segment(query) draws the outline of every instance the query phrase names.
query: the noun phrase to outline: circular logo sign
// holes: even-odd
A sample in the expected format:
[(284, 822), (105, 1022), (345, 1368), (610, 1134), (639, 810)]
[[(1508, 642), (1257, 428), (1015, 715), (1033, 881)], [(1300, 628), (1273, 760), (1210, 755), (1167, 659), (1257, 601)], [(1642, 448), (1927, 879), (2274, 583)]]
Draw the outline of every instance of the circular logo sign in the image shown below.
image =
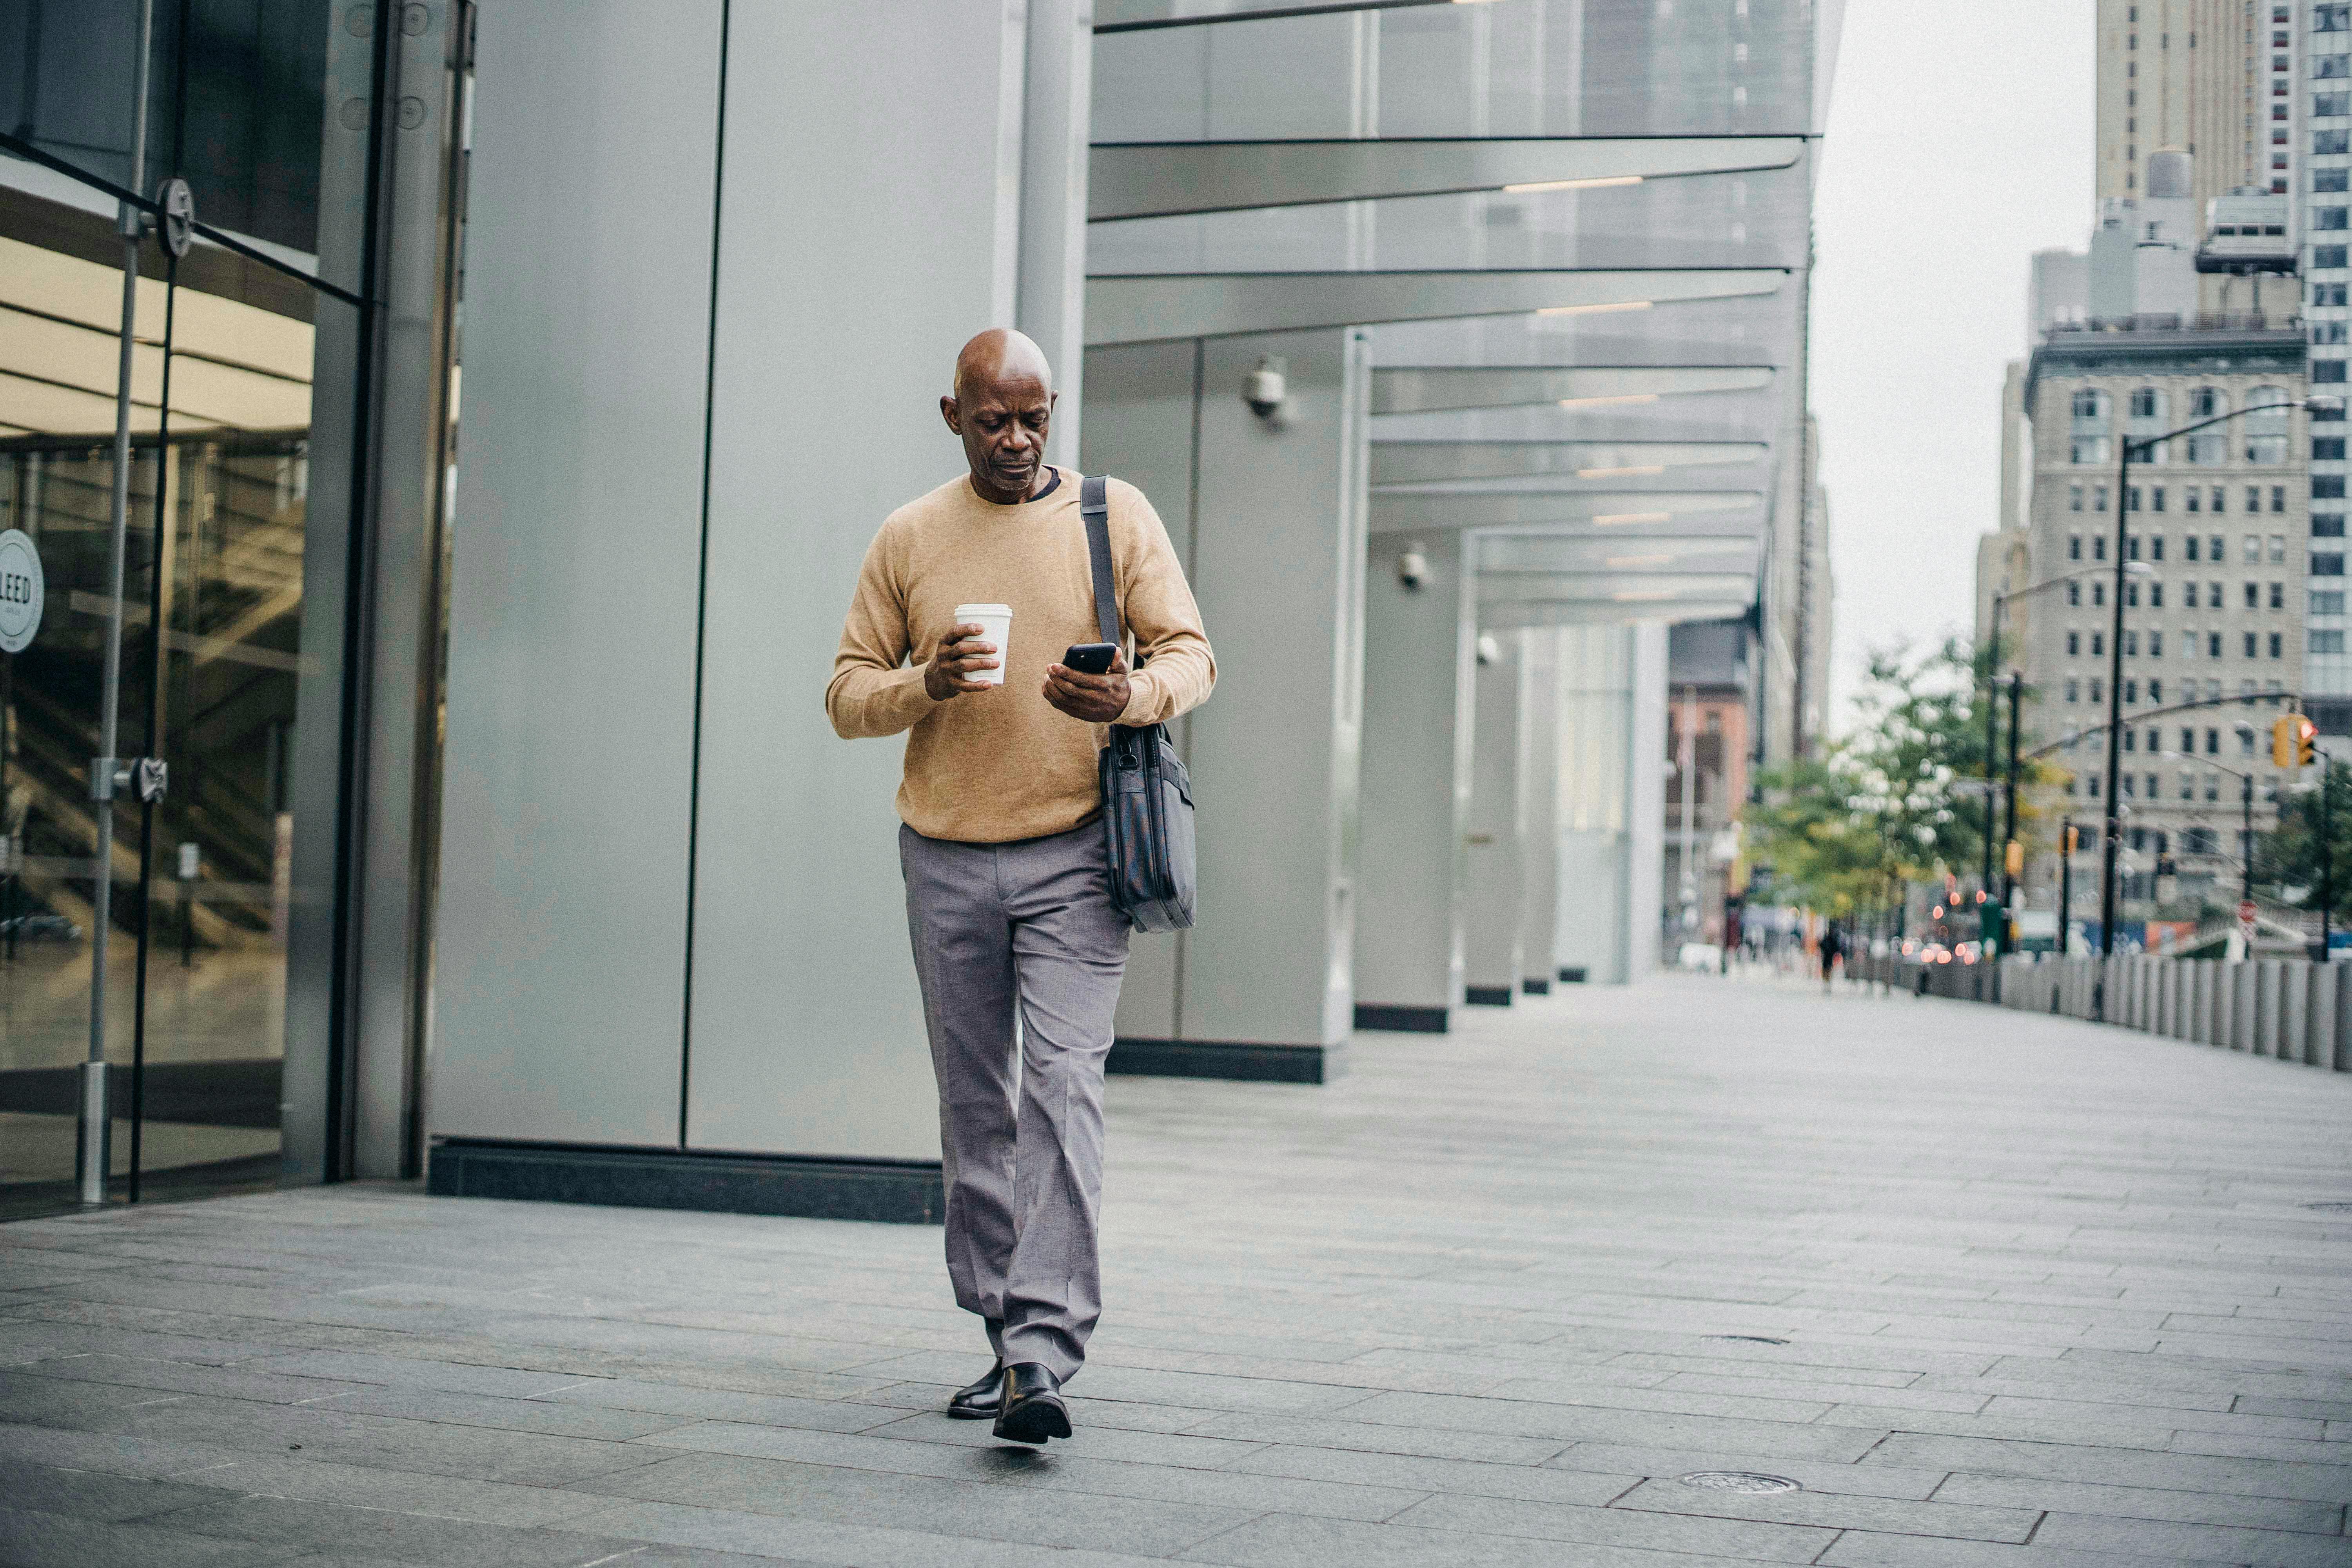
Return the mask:
[(0, 531), (0, 651), (15, 654), (29, 645), (39, 629), (45, 601), (45, 580), (35, 542), (21, 531), (12, 530)]

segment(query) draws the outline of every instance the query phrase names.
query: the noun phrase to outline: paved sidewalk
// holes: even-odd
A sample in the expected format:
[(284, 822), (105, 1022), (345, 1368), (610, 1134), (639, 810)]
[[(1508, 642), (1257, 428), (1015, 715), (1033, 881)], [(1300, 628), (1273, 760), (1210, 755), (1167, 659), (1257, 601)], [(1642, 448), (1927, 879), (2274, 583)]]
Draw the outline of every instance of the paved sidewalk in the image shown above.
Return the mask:
[[(1076, 1392), (1076, 1440), (1032, 1455), (938, 1413), (946, 1391), (982, 1369), (982, 1336), (950, 1303), (936, 1230), (436, 1199), (395, 1187), (344, 1186), (0, 1228), (0, 1562), (100, 1568), (116, 1563), (877, 1564), (897, 1568), (1105, 1568), (1165, 1560), (1240, 1565), (1805, 1563), (2069, 1568), (2129, 1563), (2352, 1564), (2352, 1215), (2307, 1205), (2352, 1202), (2352, 1077), (1966, 1004), (1699, 977), (1568, 994), (1473, 1017), (1455, 1037), (1361, 1036), (1350, 1076), (1327, 1088), (1114, 1079), (1105, 1324)], [(1750, 1494), (1683, 1478), (1759, 1471), (1796, 1486)]]

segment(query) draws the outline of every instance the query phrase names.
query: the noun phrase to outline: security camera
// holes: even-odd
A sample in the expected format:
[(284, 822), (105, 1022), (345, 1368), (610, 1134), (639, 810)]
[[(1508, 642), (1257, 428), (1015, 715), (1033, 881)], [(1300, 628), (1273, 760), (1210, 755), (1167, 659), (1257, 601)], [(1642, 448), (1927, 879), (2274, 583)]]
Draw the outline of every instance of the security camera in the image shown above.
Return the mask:
[(1428, 575), (1428, 563), (1420, 545), (1416, 543), (1409, 545), (1397, 561), (1397, 574), (1400, 585), (1408, 592), (1416, 592), (1423, 586)]
[(1263, 355), (1255, 368), (1245, 376), (1243, 390), (1244, 399), (1254, 414), (1263, 420), (1272, 421), (1281, 411), (1286, 399), (1286, 361), (1279, 356)]
[(1476, 662), (1482, 666), (1490, 666), (1499, 662), (1503, 655), (1498, 639), (1492, 634), (1480, 634), (1476, 640), (1475, 647)]

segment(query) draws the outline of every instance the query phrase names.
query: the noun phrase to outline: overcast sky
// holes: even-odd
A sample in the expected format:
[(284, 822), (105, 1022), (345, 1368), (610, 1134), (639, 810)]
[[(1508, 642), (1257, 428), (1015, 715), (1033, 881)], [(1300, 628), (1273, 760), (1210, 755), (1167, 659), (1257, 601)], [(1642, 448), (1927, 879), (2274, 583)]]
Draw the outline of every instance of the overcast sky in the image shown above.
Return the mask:
[(1829, 494), (1835, 584), (1832, 728), (1843, 731), (1867, 651), (1906, 637), (1920, 644), (1970, 628), (1975, 540), (1997, 522), (1999, 400), (2005, 361), (2023, 356), (2028, 258), (2036, 248), (2084, 246), (2093, 215), (2093, 0), (1974, 0), (1963, 6), (1922, 6), (1901, 0), (1848, 0), (1817, 195), (1810, 395), (1822, 425), (1821, 470)]

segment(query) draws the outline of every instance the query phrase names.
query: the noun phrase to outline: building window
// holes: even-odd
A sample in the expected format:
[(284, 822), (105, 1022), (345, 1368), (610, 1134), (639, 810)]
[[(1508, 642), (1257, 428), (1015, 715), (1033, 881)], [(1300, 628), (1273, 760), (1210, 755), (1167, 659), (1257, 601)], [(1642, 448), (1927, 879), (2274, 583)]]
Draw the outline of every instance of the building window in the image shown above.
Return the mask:
[(2210, 549), (2209, 559), (2215, 563), (2222, 562), (2226, 558), (2225, 554), (2224, 535), (2215, 534), (2209, 537)]
[[(2151, 559), (2156, 562), (2164, 561), (2165, 546), (2165, 540), (2163, 535), (2152, 535), (2149, 543)], [(2157, 602), (2161, 605), (2160, 595)]]
[[(2258, 534), (2249, 533), (2242, 536), (2242, 559), (2247, 563), (2259, 563), (2263, 558), (2262, 550), (2262, 537)], [(2252, 607), (2251, 597), (2248, 607)]]
[(2082, 604), (2080, 581), (2069, 581), (2067, 584), (2067, 602), (2070, 606), (2078, 606)]
[(2309, 558), (2309, 574), (2316, 576), (2345, 576), (2345, 554), (2338, 552), (2313, 552)]
[(2138, 653), (2138, 633), (2135, 630), (2127, 629), (2122, 633), (2123, 650), (2125, 657), (2137, 657)]
[(2273, 581), (2269, 587), (2268, 608), (2274, 610), (2284, 609), (2284, 584)]
[(2124, 510), (2128, 513), (2137, 513), (2141, 510), (2142, 500), (2142, 494), (2139, 487), (2135, 486), (2126, 488)]
[(2184, 584), (2184, 608), (2198, 608), (2198, 584), (2193, 579)]
[(2347, 169), (2340, 168), (2314, 170), (2312, 188), (2315, 193), (2343, 193), (2352, 189), (2352, 184), (2347, 184)]
[(2159, 581), (2148, 584), (2150, 607), (2159, 609), (2164, 607), (2164, 584)]
[(2077, 437), (2070, 438), (2070, 462), (2079, 465), (2101, 465), (2111, 461), (2109, 440), (2104, 437)]
[(2065, 652), (2070, 657), (2078, 657), (2080, 653), (2080, 632), (2069, 630), (2065, 635)]
[(2311, 516), (2309, 531), (2312, 536), (2322, 538), (2341, 538), (2345, 536), (2345, 520), (2343, 514), (2328, 513)]
[[(2339, 268), (2347, 266), (2347, 247), (2340, 245), (2313, 247), (2312, 264), (2315, 268)], [(2321, 305), (2331, 304), (2341, 306), (2347, 302), (2346, 284), (2316, 284), (2313, 286), (2313, 303)]]
[[(2320, 130), (2315, 132), (2313, 150), (2315, 155), (2342, 154), (2352, 151), (2352, 132), (2342, 130)], [(2319, 209), (2315, 216), (2319, 220), (2313, 226), (2322, 229), (2342, 229), (2347, 227), (2345, 208)], [(2332, 215), (2335, 222), (2325, 221)]]
[[(2079, 483), (2075, 483), (2069, 486), (2068, 510), (2073, 512), (2082, 512), (2084, 505), (2084, 486)], [(2342, 443), (2339, 439), (2336, 444), (2337, 450), (2337, 456), (2341, 456)]]
[(2271, 489), (2271, 502), (2270, 510), (2273, 513), (2283, 513), (2287, 510), (2286, 499), (2287, 493), (2285, 485), (2273, 485)]
[[(2189, 513), (2199, 513), (2201, 510), (2202, 489), (2196, 486), (2184, 487), (2184, 510)], [(2202, 460), (2196, 456), (2196, 438), (2191, 439), (2191, 461)], [(2210, 460), (2218, 461), (2222, 460), (2217, 458)]]
[(2314, 590), (2309, 592), (2307, 614), (2314, 616), (2342, 616), (2345, 612), (2345, 593), (2340, 590)]
[(2125, 550), (2126, 559), (2129, 561), (2140, 560), (2143, 536), (2139, 534), (2127, 534), (2125, 540)]
[[(2137, 679), (2126, 679), (2124, 683), (2124, 702), (2127, 705), (2137, 704), (2138, 698)], [(2126, 731), (2125, 734), (2125, 750), (2132, 750), (2133, 731)]]
[(2089, 650), (2092, 657), (2095, 658), (2104, 656), (2104, 633), (2095, 630), (2089, 635)]
[(2095, 580), (2091, 584), (2093, 607), (2103, 607), (2105, 603), (2105, 585), (2103, 580)]
[(2346, 438), (2341, 437), (2315, 437), (2312, 440), (2312, 458), (2315, 461), (2343, 461), (2346, 454)]
[(2079, 699), (2079, 683), (2075, 679), (2070, 678), (2064, 681), (2064, 700), (2070, 703), (2076, 702)]
[(2087, 699), (2089, 702), (2095, 704), (2104, 700), (2104, 687), (2102, 679), (2095, 676), (2089, 679)]
[(2269, 548), (2268, 559), (2271, 563), (2283, 563), (2285, 559), (2285, 542), (2284, 534), (2272, 534), (2269, 538)]
[(2315, 384), (2343, 384), (2347, 378), (2345, 361), (2331, 359), (2315, 359), (2309, 364), (2310, 379)]
[[(2245, 438), (2246, 462), (2256, 464), (2277, 465), (2288, 461), (2289, 405), (2294, 401), (2284, 389), (2272, 384), (2254, 388), (2247, 394), (2245, 406), (2248, 410), (2242, 422)], [(2249, 501), (2249, 510), (2256, 510), (2258, 502)]]
[[(2346, 497), (2346, 477), (2340, 474), (2329, 475), (2314, 474), (2310, 479), (2311, 495), (2315, 500), (2340, 500)], [(2340, 440), (2333, 443), (2340, 452), (2343, 444)], [(2315, 441), (2315, 448), (2324, 443)]]
[[(2165, 486), (2155, 486), (2152, 490), (2152, 510), (2160, 513), (2166, 510), (2167, 495)], [(2137, 559), (2136, 549), (2132, 558)]]
[[(2352, 223), (2347, 220), (2352, 216), (2352, 210), (2343, 206), (2324, 206), (2313, 208), (2313, 228), (2317, 231), (2341, 231), (2352, 227)], [(2333, 141), (2337, 143), (2334, 150), (2340, 153), (2347, 150), (2344, 144), (2347, 140), (2347, 132), (2318, 132), (2315, 138), (2322, 142)]]
[(2103, 562), (2106, 559), (2106, 537), (2102, 534), (2095, 534), (2091, 537), (2093, 561)]
[[(2080, 534), (2069, 535), (2067, 546), (2067, 559), (2071, 561), (2079, 561), (2082, 557), (2082, 539)], [(2080, 487), (2076, 487), (2076, 493), (2079, 498)]]
[(2193, 534), (2186, 537), (2185, 543), (2185, 560), (2194, 563), (2200, 559), (2200, 537)]
[[(2161, 630), (2150, 630), (2147, 635), (2148, 654), (2151, 658), (2160, 658), (2163, 655), (2163, 635)], [(2155, 682), (2151, 680), (2151, 700), (2161, 700), (2157, 692)]]
[(2108, 495), (2107, 487), (2102, 484), (2094, 487), (2092, 510), (2096, 513), (2105, 513), (2108, 506)]
[[(2152, 678), (2148, 682), (2148, 700), (2153, 704), (2161, 704), (2163, 700), (2162, 683), (2160, 678)], [(2160, 637), (2151, 650), (2160, 654)], [(2151, 731), (2151, 747), (2153, 750), (2155, 731)]]
[(2273, 660), (2283, 658), (2283, 633), (2273, 632), (2268, 635), (2267, 644), (2268, 647), (2268, 657)]
[(2252, 659), (2259, 657), (2259, 635), (2253, 632), (2247, 632), (2242, 635), (2243, 657)]
[(2244, 601), (2244, 608), (2251, 610), (2258, 609), (2260, 605), (2260, 584), (2249, 581), (2243, 584)]
[[(2313, 101), (2314, 118), (2336, 118), (2352, 114), (2352, 94), (2342, 92), (2323, 92), (2315, 95)], [(2341, 190), (2347, 188), (2340, 184), (2331, 188)]]
[[(2208, 633), (2208, 658), (2222, 658), (2222, 634), (2217, 631)], [(2218, 696), (2218, 690), (2211, 694)]]
[(2307, 652), (2315, 655), (2340, 655), (2345, 652), (2343, 630), (2338, 629), (2325, 630), (2315, 628), (2308, 631)]

